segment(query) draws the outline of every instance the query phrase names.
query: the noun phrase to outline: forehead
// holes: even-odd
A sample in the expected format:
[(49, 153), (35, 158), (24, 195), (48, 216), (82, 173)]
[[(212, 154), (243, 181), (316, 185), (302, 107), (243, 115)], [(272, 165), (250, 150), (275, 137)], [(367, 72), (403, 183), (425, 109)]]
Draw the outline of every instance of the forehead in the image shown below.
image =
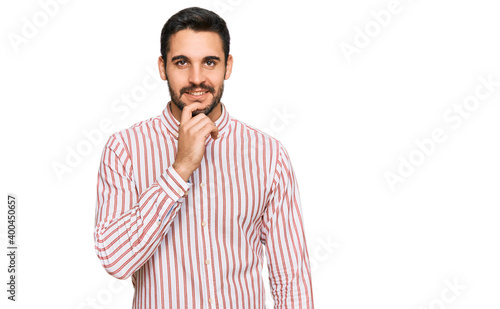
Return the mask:
[(178, 55), (183, 55), (192, 58), (202, 58), (208, 56), (219, 56), (222, 60), (223, 52), (222, 41), (220, 37), (216, 32), (204, 31), (194, 31), (190, 29), (185, 29), (178, 32), (171, 36), (170, 41), (170, 50), (168, 54), (168, 58)]

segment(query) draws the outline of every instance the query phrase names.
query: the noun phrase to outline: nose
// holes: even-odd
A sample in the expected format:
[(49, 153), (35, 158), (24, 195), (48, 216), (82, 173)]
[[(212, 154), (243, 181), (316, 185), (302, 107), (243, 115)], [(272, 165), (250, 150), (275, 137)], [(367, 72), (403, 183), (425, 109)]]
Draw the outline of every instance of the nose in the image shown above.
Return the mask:
[(205, 76), (203, 70), (200, 66), (192, 66), (190, 71), (189, 78), (189, 82), (196, 85), (199, 85), (205, 81)]

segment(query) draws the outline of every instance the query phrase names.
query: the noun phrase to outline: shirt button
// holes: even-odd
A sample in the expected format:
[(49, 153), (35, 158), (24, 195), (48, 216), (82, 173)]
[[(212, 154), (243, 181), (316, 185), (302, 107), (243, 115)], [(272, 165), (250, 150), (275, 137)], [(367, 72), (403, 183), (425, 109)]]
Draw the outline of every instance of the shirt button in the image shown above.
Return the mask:
[(201, 188), (205, 187), (205, 184), (204, 183), (200, 183), (200, 187), (203, 187)]
[(201, 224), (204, 228), (207, 224), (204, 220)]
[(207, 258), (207, 260), (205, 260), (205, 264), (207, 265), (211, 263), (210, 262)]
[(179, 194), (183, 194), (183, 190), (180, 188), (178, 188), (177, 191)]
[(213, 298), (209, 298), (209, 303), (214, 303), (214, 299)]
[(177, 132), (174, 132), (174, 135), (177, 139), (179, 135)]
[(157, 223), (159, 226), (161, 224), (161, 220), (158, 220)]

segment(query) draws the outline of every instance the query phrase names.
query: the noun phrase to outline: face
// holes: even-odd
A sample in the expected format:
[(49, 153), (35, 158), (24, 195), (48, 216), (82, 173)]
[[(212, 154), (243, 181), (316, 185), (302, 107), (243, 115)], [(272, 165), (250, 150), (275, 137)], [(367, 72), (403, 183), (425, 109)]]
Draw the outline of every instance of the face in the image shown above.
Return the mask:
[(230, 54), (226, 66), (224, 62), (224, 54), (222, 46), (222, 41), (217, 33), (204, 31), (200, 32), (196, 32), (187, 28), (178, 32), (171, 37), (170, 45), (170, 49), (166, 56), (165, 62), (159, 57), (159, 68), (162, 79), (167, 80), (171, 98), (173, 104), (172, 109), (173, 114), (180, 117), (180, 113), (184, 107), (196, 102), (202, 103), (203, 107), (194, 111), (193, 116), (200, 113), (205, 113), (207, 116), (216, 111), (213, 109), (219, 104), (223, 92), (224, 80), (228, 79), (231, 73), (232, 65), (232, 57)]

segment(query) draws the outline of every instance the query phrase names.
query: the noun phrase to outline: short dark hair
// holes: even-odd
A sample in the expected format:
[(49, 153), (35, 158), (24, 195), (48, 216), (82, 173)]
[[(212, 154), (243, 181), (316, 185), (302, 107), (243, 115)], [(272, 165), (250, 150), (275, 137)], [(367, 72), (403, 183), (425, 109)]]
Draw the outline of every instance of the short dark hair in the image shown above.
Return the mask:
[(227, 62), (229, 53), (230, 37), (226, 23), (220, 16), (213, 12), (199, 7), (191, 7), (182, 10), (170, 17), (163, 27), (161, 34), (161, 54), (164, 61), (166, 62), (166, 55), (170, 49), (170, 37), (179, 31), (186, 29), (190, 29), (194, 31), (209, 31), (217, 33), (221, 38), (223, 50), (225, 55), (225, 65)]

